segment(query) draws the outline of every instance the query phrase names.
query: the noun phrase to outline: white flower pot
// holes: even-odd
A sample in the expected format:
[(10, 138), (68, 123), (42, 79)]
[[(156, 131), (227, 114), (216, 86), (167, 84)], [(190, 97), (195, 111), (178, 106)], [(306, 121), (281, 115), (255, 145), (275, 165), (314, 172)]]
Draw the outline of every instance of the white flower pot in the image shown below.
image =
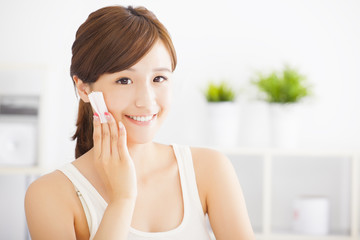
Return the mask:
[(219, 147), (232, 147), (237, 146), (238, 142), (239, 122), (239, 112), (238, 105), (233, 102), (217, 102), (215, 103), (208, 103), (207, 120), (208, 142), (211, 145)]
[(296, 106), (293, 104), (270, 104), (269, 108), (269, 141), (271, 147), (288, 149), (291, 148), (296, 148), (298, 145), (298, 134), (299, 124), (298, 117), (296, 113)]
[(269, 123), (268, 104), (263, 101), (252, 101), (250, 102), (245, 102), (243, 105), (242, 103), (240, 109), (241, 123), (239, 133), (239, 146), (253, 148), (262, 148), (269, 147), (269, 133), (268, 131), (269, 127)]
[(302, 197), (295, 200), (293, 204), (293, 228), (294, 232), (302, 234), (319, 235), (327, 235), (329, 232), (329, 200), (324, 197)]

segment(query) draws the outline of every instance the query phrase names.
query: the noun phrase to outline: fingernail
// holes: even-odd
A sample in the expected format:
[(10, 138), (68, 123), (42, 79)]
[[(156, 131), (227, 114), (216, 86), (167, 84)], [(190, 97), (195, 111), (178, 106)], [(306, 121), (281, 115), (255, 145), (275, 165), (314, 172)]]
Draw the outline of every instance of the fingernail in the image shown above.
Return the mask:
[(99, 115), (96, 113), (94, 113), (93, 117), (94, 121), (99, 121)]
[(121, 130), (124, 129), (124, 126), (122, 122), (119, 122), (119, 127)]
[(111, 119), (110, 113), (106, 112), (104, 114), (106, 119), (109, 120)]

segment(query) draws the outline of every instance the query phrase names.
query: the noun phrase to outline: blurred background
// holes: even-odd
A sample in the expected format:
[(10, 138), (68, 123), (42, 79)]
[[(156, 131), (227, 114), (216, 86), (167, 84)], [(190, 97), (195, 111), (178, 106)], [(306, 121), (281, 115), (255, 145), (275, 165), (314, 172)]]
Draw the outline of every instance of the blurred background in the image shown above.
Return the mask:
[[(360, 64), (360, 2), (356, 0), (327, 0), (301, 1), (271, 0), (237, 1), (233, 0), (213, 1), (164, 1), (107, 1), (83, 0), (73, 1), (16, 0), (0, 1), (0, 196), (0, 239), (27, 239), (23, 207), (23, 198), (26, 187), (33, 179), (45, 172), (74, 159), (74, 142), (70, 140), (74, 132), (78, 102), (69, 72), (71, 57), (71, 48), (77, 29), (92, 11), (105, 6), (117, 4), (123, 5), (144, 6), (153, 11), (170, 32), (178, 55), (178, 63), (174, 78), (175, 84), (173, 107), (169, 116), (155, 139), (160, 142), (215, 147), (224, 151), (233, 162), (243, 188), (253, 226), (259, 239), (291, 239), (280, 234), (294, 234), (294, 202), (310, 195), (323, 198), (329, 205), (326, 235), (340, 235), (342, 239), (357, 239), (358, 233), (358, 198), (359, 188), (354, 174), (359, 171), (357, 163), (360, 144), (360, 94), (359, 68)], [(304, 75), (311, 86), (311, 95), (293, 105), (291, 115), (296, 122), (294, 139), (287, 139), (292, 144), (273, 145), (274, 126), (271, 105), (259, 98), (260, 94), (251, 82), (258, 72), (266, 73), (283, 69), (286, 63)], [(235, 101), (236, 116), (234, 141), (230, 144), (220, 144), (227, 140), (212, 141), (209, 108), (204, 92), (209, 81), (227, 80), (237, 94)], [(228, 128), (225, 120), (228, 116), (224, 115), (224, 121), (220, 127)]]

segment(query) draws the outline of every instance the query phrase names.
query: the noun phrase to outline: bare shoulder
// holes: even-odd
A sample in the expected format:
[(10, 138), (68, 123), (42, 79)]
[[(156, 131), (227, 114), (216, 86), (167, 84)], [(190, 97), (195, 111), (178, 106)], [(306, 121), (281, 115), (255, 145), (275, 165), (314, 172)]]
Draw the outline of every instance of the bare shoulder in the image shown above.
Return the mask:
[(219, 151), (214, 149), (204, 148), (191, 148), (192, 155), (193, 157), (194, 169), (197, 176), (196, 178), (199, 183), (205, 192), (207, 198), (211, 195), (217, 195), (221, 193), (226, 188), (230, 188), (241, 189), (240, 184), (235, 170), (232, 163), (228, 157), (223, 153)]
[[(192, 155), (194, 168), (199, 194), (202, 201), (204, 211), (207, 212), (209, 205), (209, 197), (213, 194), (218, 194), (218, 189), (223, 189), (227, 185), (226, 181), (232, 181), (233, 183), (238, 184), (236, 174), (233, 167), (231, 162), (227, 156), (223, 153), (217, 150), (207, 148), (191, 147), (191, 151)], [(229, 180), (229, 177), (233, 179)]]
[[(29, 186), (25, 196), (25, 210), (28, 226), (33, 239), (47, 239), (45, 238), (61, 232), (59, 238), (67, 236), (67, 239), (74, 239), (74, 231), (69, 231), (66, 229), (73, 229), (73, 225), (76, 208), (76, 193), (72, 184), (63, 173), (59, 171), (55, 171), (41, 177), (36, 180)], [(55, 221), (61, 224), (52, 224)]]
[(216, 150), (201, 148), (191, 148), (196, 176), (199, 188), (199, 192), (204, 196), (206, 208), (212, 228), (214, 232), (216, 239), (225, 239), (229, 240), (242, 239), (255, 239), (254, 236), (248, 215), (241, 187), (237, 177), (237, 175), (229, 158), (224, 154)]
[(223, 153), (217, 150), (209, 148), (199, 147), (191, 147), (191, 151), (194, 158), (195, 157), (199, 159), (209, 159), (213, 161), (219, 161), (221, 159), (228, 158)]
[[(50, 173), (42, 176), (29, 185), (25, 197), (25, 209), (27, 214), (33, 210), (37, 210), (37, 208), (44, 208), (53, 206), (57, 206), (58, 209), (66, 209), (70, 210), (70, 207), (74, 205), (71, 201), (75, 199), (76, 195), (73, 184), (71, 182), (64, 174), (57, 170)], [(56, 211), (55, 207), (53, 210)]]
[(229, 171), (233, 171), (233, 168), (231, 162), (227, 156), (223, 153), (217, 150), (208, 148), (191, 147), (191, 149), (194, 165), (195, 171), (199, 173), (200, 174), (204, 174), (210, 177), (216, 177), (216, 175), (220, 175), (225, 174)]
[(36, 199), (40, 200), (43, 199), (45, 200), (53, 198), (66, 198), (70, 194), (74, 193), (74, 188), (72, 184), (68, 178), (64, 174), (57, 170), (50, 173), (42, 176), (36, 180), (32, 183), (30, 185), (27, 190), (25, 200)]

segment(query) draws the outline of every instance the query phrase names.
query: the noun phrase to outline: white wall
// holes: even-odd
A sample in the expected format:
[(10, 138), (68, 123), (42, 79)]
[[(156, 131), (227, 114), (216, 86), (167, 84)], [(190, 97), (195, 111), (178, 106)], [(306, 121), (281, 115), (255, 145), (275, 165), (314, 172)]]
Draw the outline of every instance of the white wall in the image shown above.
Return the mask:
[[(178, 66), (176, 72), (176, 89), (172, 113), (157, 137), (158, 141), (174, 142), (200, 145), (204, 143), (205, 101), (201, 94), (201, 89), (209, 79), (228, 78), (244, 91), (238, 101), (243, 114), (240, 146), (266, 146), (266, 126), (259, 119), (266, 115), (266, 107), (251, 100), (256, 97), (253, 91), (247, 88), (250, 78), (256, 70), (269, 70), (282, 67), (284, 63), (289, 63), (307, 75), (314, 88), (314, 96), (302, 104), (298, 114), (301, 119), (299, 142), (299, 148), (326, 148), (355, 149), (359, 148), (360, 124), (360, 95), (356, 93), (360, 88), (359, 74), (360, 58), (360, 2), (355, 0), (307, 1), (266, 0), (246, 1), (227, 0), (223, 1), (104, 1), (86, 0), (72, 1), (16, 0), (0, 2), (0, 65), (36, 64), (44, 66), (48, 69), (44, 95), (44, 147), (43, 157), (51, 163), (59, 163), (72, 160), (74, 144), (69, 139), (74, 130), (76, 107), (76, 100), (69, 74), (71, 47), (77, 29), (91, 11), (103, 6), (114, 4), (144, 5), (154, 12), (167, 27), (173, 38), (178, 55)], [(24, 81), (28, 80), (24, 75)]]

